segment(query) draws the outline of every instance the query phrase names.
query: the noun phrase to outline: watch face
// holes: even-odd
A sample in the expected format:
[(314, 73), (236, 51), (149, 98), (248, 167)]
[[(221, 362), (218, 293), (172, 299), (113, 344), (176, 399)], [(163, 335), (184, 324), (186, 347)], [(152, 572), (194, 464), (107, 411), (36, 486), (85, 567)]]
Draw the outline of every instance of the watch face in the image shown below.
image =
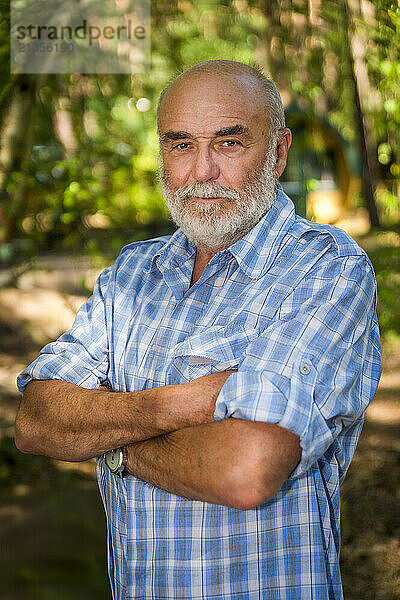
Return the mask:
[(122, 450), (120, 449), (114, 449), (116, 450), (111, 450), (106, 453), (105, 456), (105, 462), (112, 472), (116, 471), (121, 467), (123, 458)]

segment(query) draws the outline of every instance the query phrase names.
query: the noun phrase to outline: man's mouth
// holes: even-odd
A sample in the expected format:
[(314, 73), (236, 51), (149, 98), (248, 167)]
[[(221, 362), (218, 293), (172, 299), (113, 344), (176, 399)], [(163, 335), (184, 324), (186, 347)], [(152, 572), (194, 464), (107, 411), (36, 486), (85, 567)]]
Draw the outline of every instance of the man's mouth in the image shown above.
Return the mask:
[(209, 202), (213, 202), (230, 201), (226, 198), (218, 197), (204, 197), (192, 196), (191, 199), (197, 202), (202, 202), (206, 203)]
[(222, 200), (222, 198), (214, 197), (197, 197), (196, 199), (198, 200), (207, 202), (208, 201), (213, 201)]

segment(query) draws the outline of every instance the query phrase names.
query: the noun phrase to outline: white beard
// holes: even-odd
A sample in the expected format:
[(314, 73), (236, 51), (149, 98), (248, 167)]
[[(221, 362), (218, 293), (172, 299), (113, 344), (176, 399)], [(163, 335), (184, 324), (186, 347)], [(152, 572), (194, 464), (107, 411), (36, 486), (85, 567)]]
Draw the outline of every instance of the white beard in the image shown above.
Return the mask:
[[(213, 251), (217, 251), (228, 247), (237, 241), (251, 230), (270, 209), (275, 199), (277, 178), (275, 171), (276, 159), (276, 142), (270, 145), (263, 166), (247, 176), (244, 187), (240, 192), (213, 182), (198, 182), (179, 188), (174, 191), (170, 187), (168, 176), (160, 164), (160, 178), (164, 199), (173, 219), (176, 224), (197, 247)], [(226, 202), (206, 204), (202, 202), (196, 202), (196, 197), (226, 198)]]

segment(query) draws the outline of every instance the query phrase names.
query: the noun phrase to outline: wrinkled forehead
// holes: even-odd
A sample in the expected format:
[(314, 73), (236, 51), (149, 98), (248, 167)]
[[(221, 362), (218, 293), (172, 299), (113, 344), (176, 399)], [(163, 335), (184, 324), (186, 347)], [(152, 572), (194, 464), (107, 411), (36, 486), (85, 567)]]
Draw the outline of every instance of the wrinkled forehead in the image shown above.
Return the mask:
[(166, 91), (161, 101), (159, 109), (159, 125), (160, 133), (176, 126), (181, 122), (191, 121), (197, 124), (211, 120), (228, 120), (236, 120), (252, 124), (256, 127), (262, 123), (264, 127), (268, 122), (268, 105), (265, 91), (258, 80), (246, 74), (208, 73), (194, 73), (186, 72), (177, 79)]

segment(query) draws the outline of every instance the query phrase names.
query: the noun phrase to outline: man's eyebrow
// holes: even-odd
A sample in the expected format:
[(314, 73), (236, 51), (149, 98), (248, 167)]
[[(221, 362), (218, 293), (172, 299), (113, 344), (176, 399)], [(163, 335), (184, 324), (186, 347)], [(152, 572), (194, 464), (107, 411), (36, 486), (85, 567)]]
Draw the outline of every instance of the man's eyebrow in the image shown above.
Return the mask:
[(214, 135), (217, 137), (220, 137), (232, 135), (246, 135), (250, 134), (248, 128), (238, 124), (233, 126), (220, 129), (220, 130), (216, 131)]
[(161, 136), (161, 142), (168, 141), (172, 141), (190, 138), (193, 136), (189, 133), (184, 131), (174, 131), (170, 130), (165, 133)]
[[(249, 131), (247, 127), (238, 124), (233, 126), (223, 128), (215, 132), (214, 135), (216, 137), (223, 137), (233, 135), (249, 135)], [(163, 134), (160, 138), (161, 142), (173, 141), (193, 138), (192, 134), (185, 131), (176, 131), (170, 130)]]

